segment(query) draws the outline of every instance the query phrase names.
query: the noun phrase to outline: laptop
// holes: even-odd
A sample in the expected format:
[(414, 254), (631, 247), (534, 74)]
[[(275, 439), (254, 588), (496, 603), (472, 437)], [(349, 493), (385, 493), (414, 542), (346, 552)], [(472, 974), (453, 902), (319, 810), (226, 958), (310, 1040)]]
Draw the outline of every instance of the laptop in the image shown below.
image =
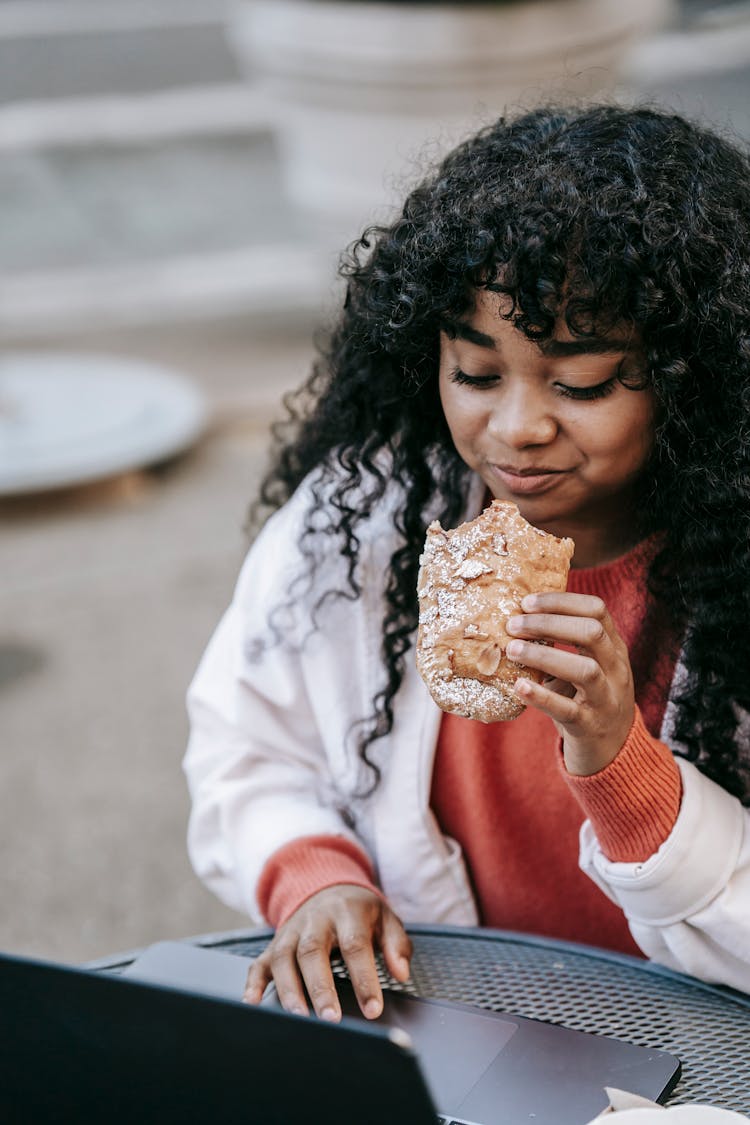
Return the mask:
[(604, 1087), (615, 1087), (663, 1101), (679, 1078), (680, 1064), (673, 1055), (536, 1021), (388, 990), (384, 1016), (373, 1022), (360, 1018), (352, 990), (339, 981), (344, 1018), (339, 1025), (283, 1012), (272, 994), (258, 1008), (241, 1003), (249, 959), (226, 952), (173, 941), (151, 946), (120, 975), (0, 955), (0, 1120), (6, 1125), (40, 1125), (69, 1121), (79, 1125), (193, 1125), (234, 1120), (261, 1125), (430, 1125), (453, 1122), (463, 1125), (515, 1125), (530, 1118), (537, 1125), (584, 1125), (609, 1104)]

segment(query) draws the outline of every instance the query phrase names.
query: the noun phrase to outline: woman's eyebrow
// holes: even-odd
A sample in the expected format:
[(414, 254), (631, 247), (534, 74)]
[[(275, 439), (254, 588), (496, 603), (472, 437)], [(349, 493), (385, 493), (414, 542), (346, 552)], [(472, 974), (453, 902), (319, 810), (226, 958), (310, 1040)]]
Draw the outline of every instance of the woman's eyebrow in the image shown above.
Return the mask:
[(440, 328), (451, 338), (457, 337), (484, 348), (498, 350), (498, 345), (494, 338), (472, 327), (468, 323), (458, 320), (450, 320), (444, 317), (440, 321)]
[[(596, 355), (621, 354), (633, 351), (633, 337), (601, 337), (587, 336), (568, 340), (552, 339), (538, 342), (538, 345), (543, 354), (551, 358), (562, 358), (583, 355)], [(442, 318), (440, 327), (452, 338), (460, 338), (477, 346), (496, 351), (500, 350), (499, 344), (493, 337), (474, 328), (465, 321)]]
[(552, 339), (538, 343), (543, 354), (552, 358), (586, 355), (602, 355), (627, 353), (633, 350), (633, 338), (597, 337), (582, 337), (571, 340), (562, 340)]

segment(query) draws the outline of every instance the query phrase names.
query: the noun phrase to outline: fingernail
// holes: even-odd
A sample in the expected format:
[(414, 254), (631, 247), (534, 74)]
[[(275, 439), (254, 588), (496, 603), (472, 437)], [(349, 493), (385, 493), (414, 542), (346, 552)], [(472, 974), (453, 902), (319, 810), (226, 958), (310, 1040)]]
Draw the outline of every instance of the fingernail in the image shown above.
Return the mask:
[(367, 1001), (364, 1008), (364, 1015), (369, 1019), (377, 1018), (381, 1013), (382, 1007), (380, 1002), (374, 998)]
[(507, 631), (517, 632), (523, 630), (523, 621), (521, 617), (513, 616), (507, 621), (506, 628)]
[(513, 640), (507, 645), (507, 653), (511, 658), (516, 657), (521, 655), (523, 651), (523, 642)]
[(531, 611), (536, 607), (537, 601), (535, 595), (526, 595), (522, 600), (520, 604), (522, 609), (526, 611)]
[(322, 1010), (320, 1014), (320, 1018), (326, 1021), (332, 1022), (336, 1022), (339, 1017), (338, 1012), (332, 1006), (328, 1006)]
[(529, 695), (531, 691), (531, 685), (529, 681), (525, 679), (518, 679), (514, 685), (514, 689), (518, 695)]

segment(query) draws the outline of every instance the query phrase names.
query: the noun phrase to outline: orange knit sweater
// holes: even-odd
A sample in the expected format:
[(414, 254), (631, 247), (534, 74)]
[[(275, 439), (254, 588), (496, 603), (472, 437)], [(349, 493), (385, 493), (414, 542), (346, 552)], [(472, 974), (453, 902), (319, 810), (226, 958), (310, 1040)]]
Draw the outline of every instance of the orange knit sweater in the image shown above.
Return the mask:
[[(646, 860), (666, 838), (675, 823), (680, 801), (680, 775), (671, 753), (656, 737), (663, 717), (677, 649), (657, 606), (645, 595), (645, 573), (654, 548), (648, 541), (609, 565), (570, 571), (569, 590), (600, 595), (605, 601), (629, 650), (636, 688), (637, 716), (624, 746), (613, 762), (593, 777), (573, 777), (565, 771), (558, 734), (549, 718), (529, 708), (514, 722), (485, 725), (452, 715), (443, 716), (434, 763), (431, 804), (443, 831), (461, 844), (474, 889), (482, 924), (591, 943), (627, 952), (638, 952), (621, 911), (578, 869), (578, 832), (585, 817), (590, 820), (604, 853), (614, 861)], [(309, 837), (295, 840), (276, 852), (264, 867), (258, 893), (261, 908), (271, 924), (277, 927), (313, 893), (339, 882), (374, 888), (372, 867), (362, 850), (338, 837)]]

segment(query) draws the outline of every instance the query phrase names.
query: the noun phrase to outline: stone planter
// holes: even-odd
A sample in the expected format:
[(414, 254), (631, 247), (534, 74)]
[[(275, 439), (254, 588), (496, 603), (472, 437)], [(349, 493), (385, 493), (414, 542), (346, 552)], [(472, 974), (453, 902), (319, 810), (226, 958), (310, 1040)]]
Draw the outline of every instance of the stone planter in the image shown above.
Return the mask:
[(477, 126), (508, 109), (525, 108), (546, 101), (578, 101), (611, 90), (618, 78), (618, 65), (632, 42), (665, 20), (672, 0), (529, 0), (525, 2), (470, 4), (380, 3), (369, 0), (245, 0), (234, 6), (229, 35), (242, 65), (266, 97), (278, 139), (286, 192), (312, 231), (332, 247), (355, 236), (367, 221), (385, 219), (424, 165)]

